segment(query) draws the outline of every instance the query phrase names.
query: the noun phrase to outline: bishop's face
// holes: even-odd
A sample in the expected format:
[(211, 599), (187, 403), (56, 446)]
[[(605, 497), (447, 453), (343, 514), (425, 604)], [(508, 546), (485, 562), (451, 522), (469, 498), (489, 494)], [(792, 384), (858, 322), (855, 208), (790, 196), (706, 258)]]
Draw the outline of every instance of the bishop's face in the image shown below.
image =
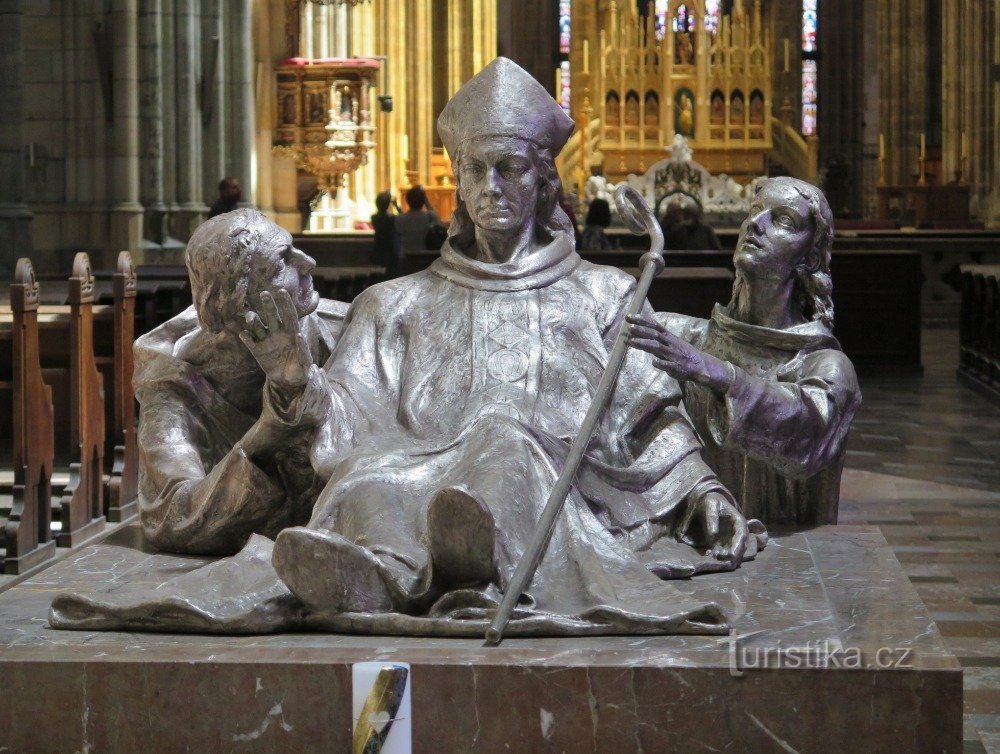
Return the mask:
[(814, 238), (814, 223), (807, 200), (792, 187), (780, 181), (770, 181), (761, 189), (752, 202), (749, 215), (742, 225), (734, 258), (734, 265), (747, 276), (787, 279), (812, 250)]
[(504, 137), (489, 137), (475, 140), (463, 148), (459, 168), (459, 191), (474, 224), (482, 230), (507, 233), (520, 230), (533, 220), (537, 202), (539, 176), (532, 157), (530, 144), (519, 139)]

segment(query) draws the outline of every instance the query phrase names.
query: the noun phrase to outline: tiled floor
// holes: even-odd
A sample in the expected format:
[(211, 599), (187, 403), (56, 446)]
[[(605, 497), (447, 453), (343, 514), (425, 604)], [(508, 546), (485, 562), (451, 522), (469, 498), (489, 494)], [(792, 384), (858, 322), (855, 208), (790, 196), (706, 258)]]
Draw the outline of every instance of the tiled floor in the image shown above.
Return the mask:
[(956, 382), (957, 333), (950, 330), (924, 330), (924, 375), (920, 378), (863, 379), (864, 406), (855, 421), (849, 444), (840, 515), (841, 523), (867, 523), (879, 526), (937, 623), (949, 647), (963, 665), (965, 681), (965, 752), (1000, 752), (1000, 405), (992, 404)]

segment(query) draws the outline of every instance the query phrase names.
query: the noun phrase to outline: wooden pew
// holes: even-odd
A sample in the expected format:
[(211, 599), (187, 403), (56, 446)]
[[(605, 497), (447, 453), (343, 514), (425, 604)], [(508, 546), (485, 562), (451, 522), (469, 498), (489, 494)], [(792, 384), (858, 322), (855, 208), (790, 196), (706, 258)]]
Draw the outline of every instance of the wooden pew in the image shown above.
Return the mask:
[(111, 431), (108, 435), (105, 446), (106, 457), (111, 461), (106, 487), (107, 513), (108, 520), (115, 522), (123, 521), (135, 513), (137, 508), (138, 464), (134, 392), (132, 387), (133, 365), (133, 342), (135, 338), (135, 303), (137, 287), (136, 271), (128, 251), (119, 253), (117, 270), (113, 275), (114, 289), (113, 373), (111, 389), (113, 408), (111, 415)]
[(1000, 265), (961, 265), (963, 284), (960, 323), (960, 356), (958, 373), (960, 381), (992, 399), (1000, 401)]
[(81, 252), (74, 258), (73, 273), (69, 280), (69, 385), (70, 403), (69, 426), (70, 446), (69, 481), (59, 501), (61, 527), (55, 540), (59, 546), (75, 546), (101, 532), (106, 520), (103, 511), (103, 467), (105, 426), (103, 382), (94, 358), (93, 321), (93, 306), (95, 282), (88, 254)]
[(0, 341), (10, 349), (3, 364), (10, 365), (10, 382), (0, 383), (12, 393), (12, 455), (14, 482), (11, 510), (3, 530), (4, 556), (2, 564), (5, 574), (22, 573), (52, 557), (56, 550), (51, 535), (51, 487), (54, 453), (53, 442), (54, 424), (51, 389), (44, 384), (41, 372), (37, 316), (39, 289), (30, 261), (23, 257), (17, 263), (14, 282), (10, 289), (12, 316), (0, 329)]

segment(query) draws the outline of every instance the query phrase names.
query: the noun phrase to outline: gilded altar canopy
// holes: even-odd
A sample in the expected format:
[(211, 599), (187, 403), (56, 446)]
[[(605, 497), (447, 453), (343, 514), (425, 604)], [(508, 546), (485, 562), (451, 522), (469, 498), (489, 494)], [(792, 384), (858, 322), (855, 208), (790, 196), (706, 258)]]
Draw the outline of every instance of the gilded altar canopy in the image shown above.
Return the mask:
[(469, 140), (487, 136), (509, 136), (531, 141), (539, 146), (550, 150), (553, 156), (561, 150), (574, 129), (574, 122), (538, 82), (515, 62), (503, 57), (498, 57), (462, 86), (445, 107), (438, 120), (438, 130), (445, 147), (453, 155)]

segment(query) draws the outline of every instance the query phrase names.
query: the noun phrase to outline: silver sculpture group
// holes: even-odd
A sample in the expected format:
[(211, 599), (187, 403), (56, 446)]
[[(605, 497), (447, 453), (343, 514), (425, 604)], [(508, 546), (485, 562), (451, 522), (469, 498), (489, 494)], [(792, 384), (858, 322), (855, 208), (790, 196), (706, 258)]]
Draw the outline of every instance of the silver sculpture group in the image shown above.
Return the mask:
[(624, 633), (725, 633), (732, 616), (691, 575), (736, 569), (767, 544), (766, 525), (835, 523), (846, 432), (861, 399), (854, 371), (832, 334), (830, 263), (833, 218), (822, 194), (813, 186), (785, 177), (759, 183), (736, 247), (733, 299), (704, 319), (651, 311), (644, 294), (663, 263), (658, 229), (638, 195), (623, 188), (615, 196), (621, 216), (654, 239), (639, 279), (580, 259), (569, 220), (558, 204), (560, 185), (553, 161), (574, 128), (572, 122), (538, 83), (511, 61), (499, 57), (463, 87), (440, 114), (438, 130), (456, 166), (457, 205), (440, 258), (426, 271), (373, 286), (349, 305), (319, 300), (311, 281), (312, 260), (294, 248), (290, 235), (253, 210), (239, 210), (209, 220), (194, 233), (187, 250), (195, 306), (136, 343), (136, 388), (141, 407), (141, 524), (148, 540), (163, 551), (226, 556), (202, 569), (128, 598), (61, 595), (52, 603), (52, 625), (249, 632), (305, 628), (377, 633), (500, 637)]

